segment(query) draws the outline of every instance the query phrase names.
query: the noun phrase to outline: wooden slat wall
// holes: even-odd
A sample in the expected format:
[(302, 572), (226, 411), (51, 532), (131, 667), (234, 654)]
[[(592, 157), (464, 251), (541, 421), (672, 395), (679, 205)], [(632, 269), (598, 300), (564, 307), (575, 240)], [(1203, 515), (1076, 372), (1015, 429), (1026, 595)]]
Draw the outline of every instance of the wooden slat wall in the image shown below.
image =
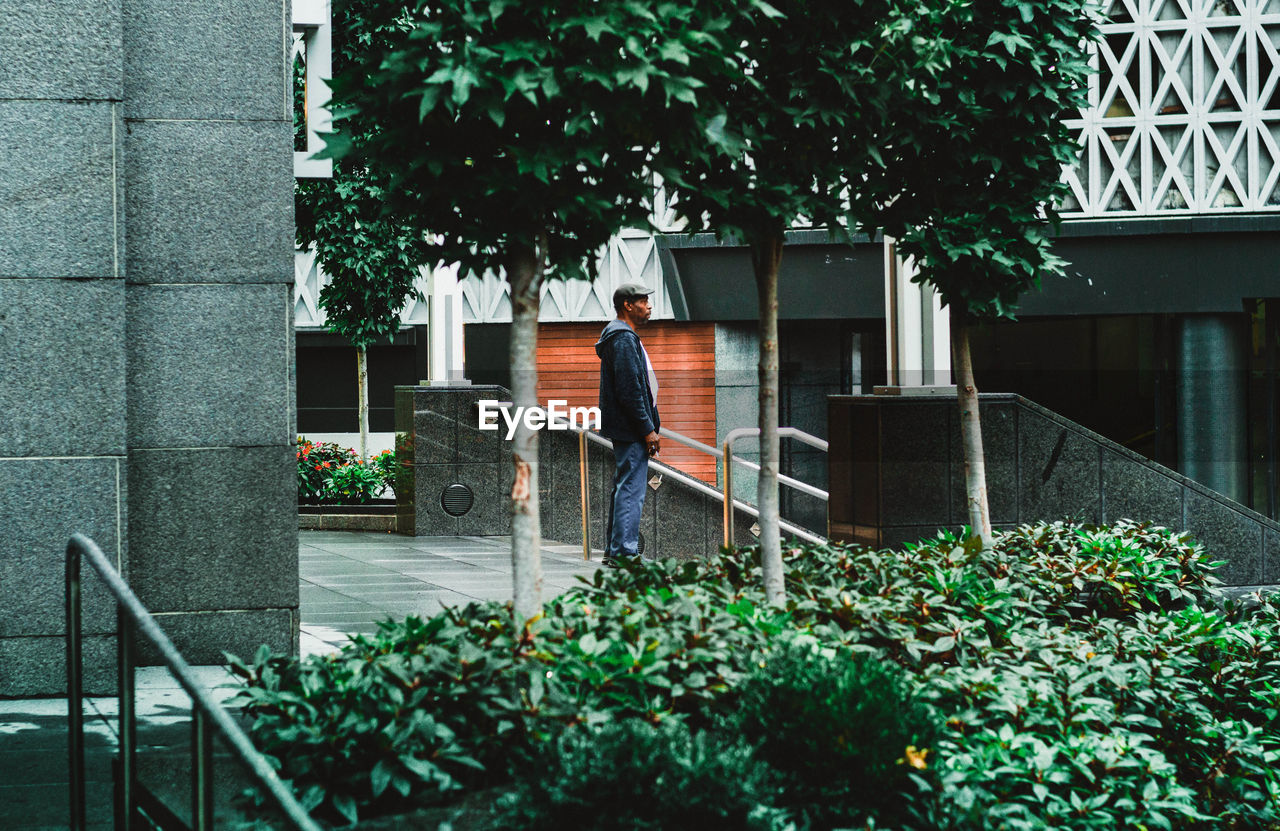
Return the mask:
[[(639, 333), (655, 369), (659, 381), (658, 405), (664, 427), (714, 446), (716, 441), (714, 324), (667, 321), (655, 321), (641, 328)], [(599, 360), (593, 348), (605, 324), (594, 323), (540, 324), (537, 355), (539, 399), (544, 403), (552, 398), (568, 400), (570, 406), (597, 406), (599, 390)], [(709, 455), (667, 440), (659, 457), (661, 461), (713, 485), (716, 480), (716, 460)]]

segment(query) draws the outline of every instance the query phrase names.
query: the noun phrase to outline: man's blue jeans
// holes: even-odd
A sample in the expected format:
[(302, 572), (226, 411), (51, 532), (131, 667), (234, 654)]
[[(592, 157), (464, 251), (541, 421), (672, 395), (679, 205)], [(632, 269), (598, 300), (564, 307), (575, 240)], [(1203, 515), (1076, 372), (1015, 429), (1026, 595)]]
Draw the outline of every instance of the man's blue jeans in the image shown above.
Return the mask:
[(613, 445), (616, 466), (610, 512), (605, 556), (616, 558), (638, 558), (640, 521), (645, 495), (648, 466), (647, 448), (644, 442), (625, 442), (614, 440)]

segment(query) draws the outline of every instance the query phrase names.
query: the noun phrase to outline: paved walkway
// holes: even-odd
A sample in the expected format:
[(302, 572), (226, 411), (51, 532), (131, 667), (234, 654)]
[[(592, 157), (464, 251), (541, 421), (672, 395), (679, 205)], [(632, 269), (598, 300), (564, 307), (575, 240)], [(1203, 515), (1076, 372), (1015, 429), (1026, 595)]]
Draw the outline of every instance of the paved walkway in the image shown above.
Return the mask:
[[(300, 535), (300, 562), (301, 650), (304, 655), (331, 651), (346, 641), (348, 634), (376, 632), (376, 621), (410, 615), (431, 616), (446, 606), (464, 605), (475, 600), (506, 600), (512, 597), (512, 569), (509, 537), (463, 537), (417, 538), (368, 532), (302, 531)], [(601, 551), (594, 552), (592, 561), (583, 561), (582, 547), (545, 542), (541, 551), (545, 598), (580, 584), (579, 577), (590, 577), (600, 566)]]
[[(473, 600), (508, 599), (512, 593), (509, 537), (414, 538), (371, 532), (302, 531), (300, 537), (301, 650), (304, 655), (335, 651), (351, 634), (375, 632), (379, 619), (435, 614), (446, 605), (465, 604)], [(0, 831), (66, 828), (67, 817), (66, 699), (0, 700)], [(184, 768), (189, 739), (189, 698), (163, 668), (141, 668), (137, 673), (140, 761), (144, 783), (164, 783), (179, 814), (186, 816), (186, 778), (173, 773)], [(108, 697), (86, 700), (87, 799), (91, 830), (111, 828), (110, 760), (117, 741), (117, 699)], [(581, 547), (547, 543), (543, 545), (544, 596), (549, 597), (571, 587), (600, 567), (600, 551), (584, 562)], [(229, 696), (228, 675), (220, 667), (196, 667), (197, 676), (221, 699)]]

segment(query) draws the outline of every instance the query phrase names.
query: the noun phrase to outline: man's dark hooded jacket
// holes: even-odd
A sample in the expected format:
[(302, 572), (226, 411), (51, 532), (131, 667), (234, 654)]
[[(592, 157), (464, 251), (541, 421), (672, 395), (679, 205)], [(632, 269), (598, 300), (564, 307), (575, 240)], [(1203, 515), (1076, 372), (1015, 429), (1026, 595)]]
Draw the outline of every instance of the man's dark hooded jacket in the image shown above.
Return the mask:
[(650, 388), (648, 369), (639, 337), (628, 324), (620, 320), (613, 320), (605, 328), (594, 348), (602, 361), (599, 400), (601, 415), (601, 435), (616, 441), (637, 442), (660, 427), (660, 421)]

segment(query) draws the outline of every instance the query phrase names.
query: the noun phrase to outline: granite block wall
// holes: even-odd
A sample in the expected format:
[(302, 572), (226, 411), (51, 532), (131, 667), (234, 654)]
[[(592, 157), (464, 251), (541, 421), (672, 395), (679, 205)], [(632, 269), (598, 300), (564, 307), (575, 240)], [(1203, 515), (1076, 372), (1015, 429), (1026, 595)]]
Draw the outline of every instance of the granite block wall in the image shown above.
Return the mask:
[[(1280, 524), (1019, 396), (1000, 394), (980, 395), (984, 447), (992, 523), (996, 528), (1063, 519), (1097, 524), (1127, 518), (1191, 532), (1215, 558), (1226, 561), (1219, 575), (1228, 586), (1243, 587), (1280, 584)], [(831, 538), (889, 547), (933, 536), (941, 528), (955, 529), (966, 524), (962, 460), (956, 402), (952, 397), (832, 396), (828, 407), (831, 430)]]
[[(0, 470), (0, 696), (48, 694), (65, 687), (62, 564), (67, 540), (76, 530), (92, 534), (107, 555), (123, 566), (127, 523), (125, 392), (124, 270), (119, 196), (122, 77), (121, 11), (119, 2), (25, 1), (7, 6), (0, 27), (0, 51), (6, 68), (0, 75), (0, 226)], [(114, 648), (114, 614), (101, 587), (89, 581), (84, 588), (85, 635), (96, 657)], [(110, 686), (110, 671), (90, 680), (99, 687)]]
[[(296, 516), (292, 463), (292, 170), (290, 102), (286, 94), (289, 17), (287, 0), (250, 0), (178, 5), (158, 0), (14, 0), (0, 18), (0, 231), (0, 606), (0, 696), (55, 694), (64, 687), (61, 563), (66, 540), (76, 530), (90, 535), (126, 574), (140, 596), (180, 637), (192, 662), (221, 660), (220, 649), (250, 652), (263, 642), (289, 650), (297, 641)], [(84, 591), (87, 636), (103, 667), (114, 644), (114, 615), (104, 591), (89, 576)], [(90, 687), (102, 692), (113, 683), (110, 671), (89, 673)]]
[(197, 662), (218, 660), (222, 649), (247, 655), (263, 642), (283, 651), (297, 647), (296, 487), (293, 480), (292, 297), (292, 133), (286, 74), (290, 20), (286, 0), (230, 0), (216, 4), (175, 5), (161, 0), (123, 0), (124, 138), (123, 208), (126, 242), (127, 416), (130, 509), (128, 563), (135, 590)]

